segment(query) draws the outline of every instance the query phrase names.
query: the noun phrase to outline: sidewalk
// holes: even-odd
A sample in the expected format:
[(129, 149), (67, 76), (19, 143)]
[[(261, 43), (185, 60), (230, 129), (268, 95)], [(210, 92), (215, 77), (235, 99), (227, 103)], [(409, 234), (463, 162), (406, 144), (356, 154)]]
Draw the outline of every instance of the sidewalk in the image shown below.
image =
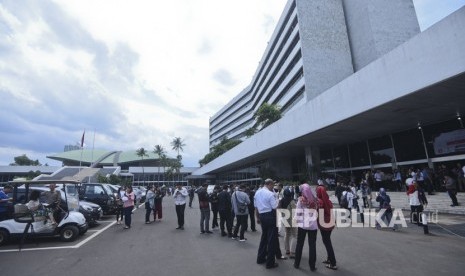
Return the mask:
[[(465, 215), (465, 193), (457, 193), (457, 199), (460, 205), (455, 207), (451, 207), (452, 202), (449, 196), (446, 192), (439, 192), (433, 195), (427, 195), (428, 205), (424, 211), (443, 213), (441, 214), (452, 214)], [(405, 192), (387, 192), (391, 199), (391, 206), (394, 208), (401, 208), (405, 210), (410, 210), (410, 206), (408, 200), (408, 198)], [(334, 195), (334, 191), (330, 198), (334, 205), (338, 207), (337, 199)], [(375, 193), (373, 193), (373, 206), (379, 206), (375, 200)], [(359, 199), (359, 204), (363, 204), (362, 199)]]

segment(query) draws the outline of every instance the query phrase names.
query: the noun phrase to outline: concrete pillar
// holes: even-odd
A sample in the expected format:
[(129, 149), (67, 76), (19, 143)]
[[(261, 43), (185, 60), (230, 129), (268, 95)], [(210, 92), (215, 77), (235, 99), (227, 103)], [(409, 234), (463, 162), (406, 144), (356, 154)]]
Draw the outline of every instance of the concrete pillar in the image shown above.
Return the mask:
[(358, 71), (373, 61), (379, 58), (398, 46), (405, 42), (420, 32), (419, 26), (414, 6), (412, 0), (342, 0), (345, 16), (353, 62), (354, 70)]
[(310, 179), (310, 180), (315, 181), (316, 181), (321, 170), (320, 165), (320, 152), (318, 147), (307, 146), (306, 148), (305, 146), (305, 156)]
[(350, 48), (345, 20), (344, 12), (341, 0), (296, 0), (296, 6), (299, 32), (305, 81), (306, 100), (309, 101), (354, 73), (353, 69)]

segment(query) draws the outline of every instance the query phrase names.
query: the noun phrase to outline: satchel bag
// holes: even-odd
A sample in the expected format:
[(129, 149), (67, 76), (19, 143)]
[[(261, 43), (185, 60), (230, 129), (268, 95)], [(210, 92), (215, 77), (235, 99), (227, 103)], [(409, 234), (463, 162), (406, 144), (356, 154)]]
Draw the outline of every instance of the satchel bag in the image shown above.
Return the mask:
[(238, 211), (238, 212), (242, 214), (246, 212), (247, 210), (247, 205), (246, 205), (243, 203), (241, 203), (238, 201), (236, 192), (234, 193), (237, 205)]

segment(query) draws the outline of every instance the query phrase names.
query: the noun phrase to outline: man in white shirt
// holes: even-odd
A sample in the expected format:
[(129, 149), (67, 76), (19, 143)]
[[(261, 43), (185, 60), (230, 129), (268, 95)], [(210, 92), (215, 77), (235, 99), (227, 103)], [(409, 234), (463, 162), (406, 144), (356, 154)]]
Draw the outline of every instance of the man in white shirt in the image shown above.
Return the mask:
[(257, 223), (261, 224), (262, 230), (261, 238), (257, 258), (257, 263), (260, 264), (266, 263), (266, 268), (269, 269), (277, 267), (278, 265), (275, 260), (276, 250), (277, 229), (276, 224), (276, 209), (278, 205), (278, 202), (273, 191), (274, 183), (272, 179), (266, 179), (264, 187), (260, 189), (255, 193), (254, 202)]
[(184, 214), (186, 203), (186, 197), (188, 197), (188, 193), (186, 188), (182, 187), (182, 183), (177, 183), (176, 185), (176, 189), (174, 190), (173, 194), (175, 201), (176, 212), (178, 221), (178, 226), (176, 229), (184, 230)]

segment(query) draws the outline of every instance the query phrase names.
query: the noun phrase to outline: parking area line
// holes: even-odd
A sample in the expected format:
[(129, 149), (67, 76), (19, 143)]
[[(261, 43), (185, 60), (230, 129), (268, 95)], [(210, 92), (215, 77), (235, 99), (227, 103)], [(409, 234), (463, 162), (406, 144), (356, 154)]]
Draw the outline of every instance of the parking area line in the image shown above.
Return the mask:
[(34, 248), (24, 248), (20, 250), (19, 248), (17, 249), (12, 249), (0, 250), (0, 253), (14, 252), (27, 251), (51, 250), (60, 249), (75, 249), (80, 247), (91, 240), (110, 227), (115, 224), (116, 224), (116, 221), (113, 221), (103, 228), (99, 230), (88, 230), (88, 232), (92, 231), (96, 233), (94, 233), (82, 241), (75, 245), (69, 246), (48, 247)]
[(109, 223), (109, 225), (108, 225), (103, 228), (99, 230), (98, 230), (96, 234), (90, 236), (76, 245), (71, 248), (78, 248), (94, 238), (107, 229), (117, 223), (115, 222), (117, 221), (112, 221), (114, 222)]

